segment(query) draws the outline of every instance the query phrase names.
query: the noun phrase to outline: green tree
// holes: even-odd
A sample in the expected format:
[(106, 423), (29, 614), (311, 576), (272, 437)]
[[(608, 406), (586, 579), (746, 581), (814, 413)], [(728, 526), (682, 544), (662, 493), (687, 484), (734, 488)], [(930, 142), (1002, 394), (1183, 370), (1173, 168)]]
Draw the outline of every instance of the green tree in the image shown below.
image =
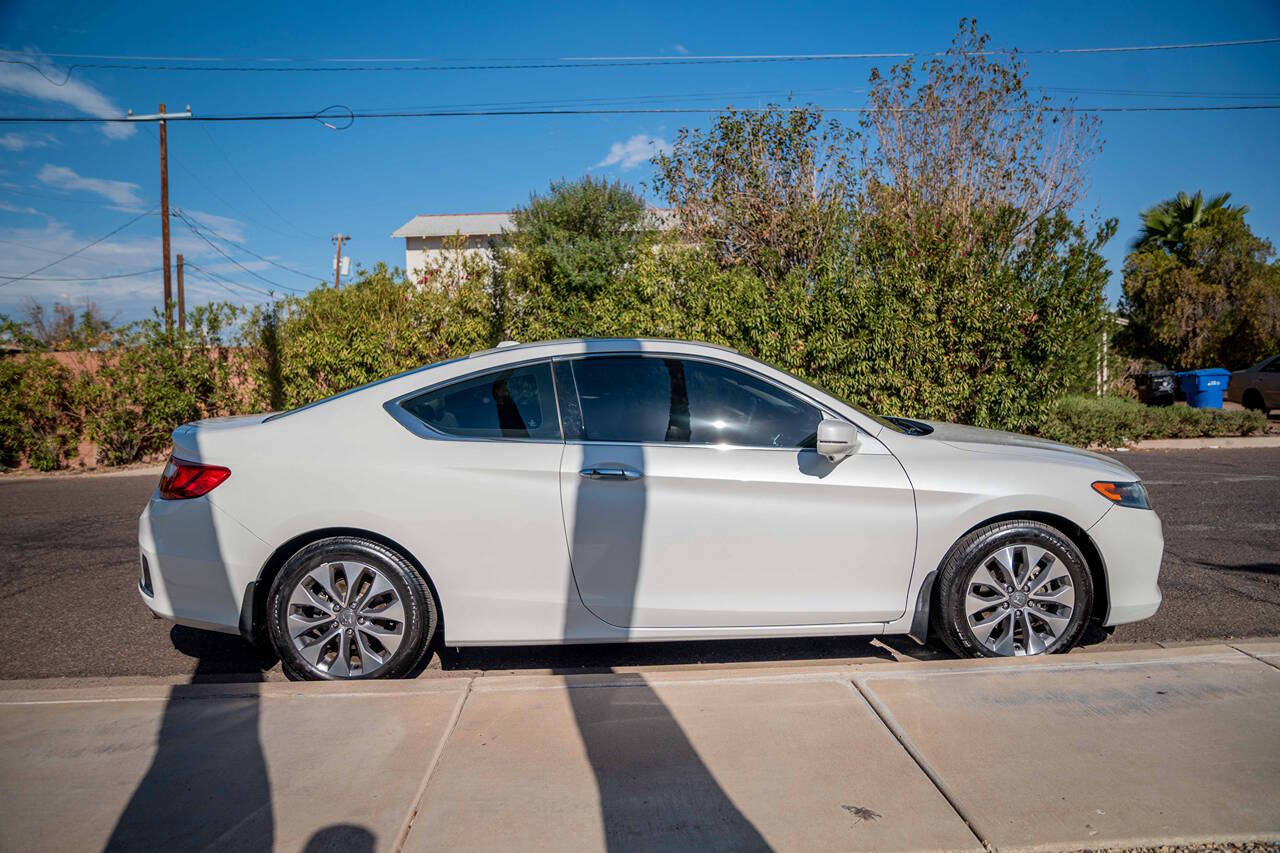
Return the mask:
[(1202, 211), (1194, 226), (1184, 230), (1176, 242), (1154, 241), (1131, 252), (1125, 260), (1122, 308), (1129, 321), (1122, 344), (1136, 355), (1149, 356), (1167, 364), (1188, 368), (1223, 366), (1236, 370), (1280, 349), (1280, 271), (1270, 242), (1255, 235), (1245, 221), (1245, 209), (1219, 205)]
[(513, 230), (504, 235), (494, 250), (496, 303), (509, 336), (524, 340), (592, 334), (592, 305), (657, 237), (656, 221), (638, 194), (627, 185), (586, 177), (577, 180), (553, 182), (545, 194), (533, 193), (528, 204), (512, 212)]
[[(1223, 193), (1204, 201), (1202, 192), (1198, 190), (1193, 196), (1183, 192), (1148, 209), (1141, 214), (1142, 228), (1139, 236), (1133, 245), (1134, 250), (1161, 249), (1184, 258), (1187, 250), (1190, 234), (1204, 222), (1207, 214), (1226, 208), (1231, 193)], [(1242, 215), (1248, 212), (1248, 206), (1239, 206), (1231, 209), (1238, 210)]]
[[(996, 220), (992, 213), (1010, 208), (1020, 214), (1017, 238), (1060, 211), (1069, 211), (1086, 193), (1089, 165), (1100, 149), (1098, 118), (1033, 92), (1027, 84), (1027, 72), (1016, 52), (993, 51), (974, 19), (963, 19), (949, 50), (917, 67), (913, 58), (893, 66), (886, 74), (872, 70), (867, 110), (860, 121), (861, 151), (858, 165), (866, 187), (859, 200), (859, 209), (896, 217), (926, 241), (937, 223), (969, 229), (985, 228)], [(983, 239), (976, 229), (962, 244)]]
[(848, 216), (856, 185), (851, 166), (853, 136), (836, 122), (826, 120), (818, 108), (771, 106), (761, 111), (741, 112), (730, 109), (718, 115), (706, 131), (681, 128), (670, 151), (656, 156), (655, 188), (677, 212), (684, 239), (704, 245), (724, 267), (741, 265), (770, 284), (778, 283), (794, 270), (805, 273), (816, 268), (822, 255), (833, 250), (848, 232)]

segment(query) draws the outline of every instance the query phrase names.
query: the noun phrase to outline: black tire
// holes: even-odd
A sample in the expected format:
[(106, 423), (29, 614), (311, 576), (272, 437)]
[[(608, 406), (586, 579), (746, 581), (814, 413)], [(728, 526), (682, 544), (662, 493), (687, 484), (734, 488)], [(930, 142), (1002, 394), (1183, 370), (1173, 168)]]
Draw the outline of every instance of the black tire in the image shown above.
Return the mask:
[(1242, 404), (1246, 409), (1258, 411), (1266, 411), (1265, 402), (1260, 392), (1255, 389), (1249, 389), (1243, 396)]
[[(416, 668), (427, 652), (437, 627), (439, 608), (425, 578), (400, 554), (385, 546), (362, 538), (343, 536), (316, 541), (302, 548), (287, 561), (273, 582), (267, 604), (268, 633), (287, 677), (294, 680), (358, 680), (402, 677)], [(403, 634), (399, 645), (385, 662), (370, 673), (354, 672), (336, 675), (305, 659), (295, 647), (288, 630), (289, 599), (301, 580), (319, 565), (345, 561), (365, 564), (381, 572), (394, 589), (403, 606)]]
[[(1048, 551), (1068, 573), (1074, 590), (1074, 601), (1067, 625), (1043, 651), (1047, 654), (1065, 652), (1078, 642), (1086, 629), (1092, 610), (1094, 592), (1091, 572), (1081, 552), (1068, 536), (1047, 524), (1026, 520), (1012, 520), (995, 523), (972, 531), (953, 546), (940, 571), (937, 584), (938, 595), (932, 615), (933, 626), (948, 648), (960, 657), (1001, 657), (978, 640), (969, 624), (965, 610), (966, 594), (970, 579), (996, 549), (1013, 545), (1033, 545)], [(1047, 622), (1037, 621), (1036, 626), (1046, 626)]]

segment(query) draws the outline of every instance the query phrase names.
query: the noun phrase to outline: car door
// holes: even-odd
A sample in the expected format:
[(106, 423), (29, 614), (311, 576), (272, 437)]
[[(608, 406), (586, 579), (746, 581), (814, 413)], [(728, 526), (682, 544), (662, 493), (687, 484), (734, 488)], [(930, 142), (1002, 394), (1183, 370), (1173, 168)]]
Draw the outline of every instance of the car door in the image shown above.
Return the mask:
[(412, 550), (429, 566), (453, 624), (449, 636), (464, 642), (486, 641), (556, 640), (563, 630), (565, 596), (572, 586), (563, 532), (559, 478), (563, 445), (550, 362), (546, 360), (508, 365), (452, 379), (391, 401), (386, 409), (399, 423), (422, 438), (397, 457), (395, 476), (412, 481), (420, 497), (396, 508), (417, 541)]
[(606, 623), (635, 628), (790, 626), (888, 621), (902, 615), (915, 552), (916, 524), (913, 491), (901, 466), (882, 444), (864, 433), (857, 453), (833, 465), (817, 454), (814, 439), (822, 409), (797, 393), (733, 364), (685, 356), (632, 354), (575, 357), (555, 363), (567, 441), (561, 469), (561, 495), (572, 569), (583, 604)]

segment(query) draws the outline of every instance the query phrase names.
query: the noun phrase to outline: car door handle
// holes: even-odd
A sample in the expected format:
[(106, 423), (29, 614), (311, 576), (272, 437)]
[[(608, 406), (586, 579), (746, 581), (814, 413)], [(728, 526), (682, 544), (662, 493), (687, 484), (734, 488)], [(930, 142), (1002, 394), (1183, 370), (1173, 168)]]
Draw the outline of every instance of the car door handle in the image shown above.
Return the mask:
[(642, 477), (642, 473), (637, 470), (620, 466), (611, 466), (597, 467), (593, 466), (580, 470), (580, 476), (588, 479), (599, 480), (635, 480)]

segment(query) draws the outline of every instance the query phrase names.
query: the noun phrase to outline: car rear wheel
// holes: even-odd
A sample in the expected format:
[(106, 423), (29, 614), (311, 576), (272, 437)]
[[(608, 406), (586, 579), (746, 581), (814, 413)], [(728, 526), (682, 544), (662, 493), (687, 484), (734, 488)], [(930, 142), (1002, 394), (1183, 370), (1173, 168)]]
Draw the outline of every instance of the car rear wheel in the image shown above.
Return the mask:
[(293, 679), (346, 680), (399, 677), (411, 671), (424, 657), (438, 621), (438, 608), (430, 589), (419, 572), (398, 553), (378, 543), (355, 537), (337, 537), (313, 542), (291, 556), (275, 579), (268, 600), (269, 632), (286, 674)]
[(1255, 389), (1250, 389), (1244, 393), (1242, 403), (1245, 408), (1251, 410), (1265, 410), (1264, 400), (1260, 392)]
[(935, 626), (946, 645), (958, 655), (968, 657), (1037, 655), (1068, 651), (1084, 632), (1092, 608), (1093, 588), (1090, 570), (1076, 545), (1059, 530), (1040, 522), (1018, 520), (995, 523), (969, 533), (954, 547), (939, 575), (939, 606), (935, 613)]

